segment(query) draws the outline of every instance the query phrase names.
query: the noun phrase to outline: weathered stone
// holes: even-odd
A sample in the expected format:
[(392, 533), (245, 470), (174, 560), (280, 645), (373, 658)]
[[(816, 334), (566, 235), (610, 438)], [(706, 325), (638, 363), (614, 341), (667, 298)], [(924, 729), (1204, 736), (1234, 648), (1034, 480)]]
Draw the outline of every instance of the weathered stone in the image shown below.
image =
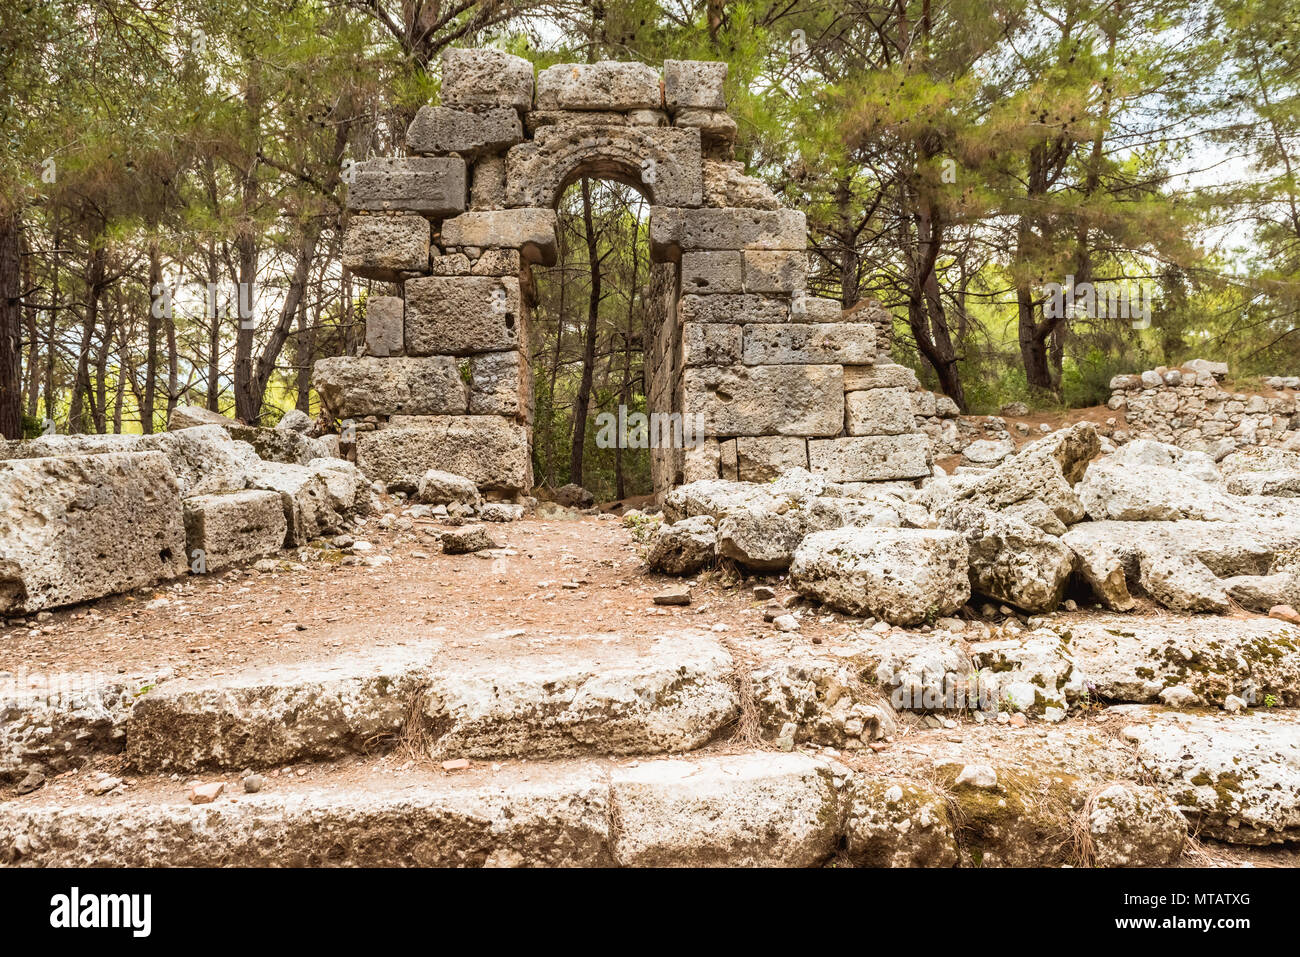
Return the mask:
[(471, 112), (444, 107), (422, 106), (407, 131), (407, 148), (414, 153), (457, 153), (467, 160), (484, 153), (504, 150), (522, 141), (524, 137), (519, 113), (514, 108), (502, 108)]
[(802, 211), (780, 209), (764, 210), (749, 208), (710, 208), (692, 209), (655, 206), (650, 209), (650, 239), (652, 252), (657, 258), (675, 260), (686, 252), (759, 250), (778, 251), (803, 251), (807, 246), (806, 216)]
[(565, 507), (579, 509), (591, 508), (594, 504), (594, 496), (590, 491), (575, 483), (568, 483), (555, 491), (553, 498), (559, 504)]
[(1263, 495), (1289, 497), (1300, 497), (1300, 452), (1254, 446), (1236, 451), (1223, 458), (1220, 464), (1227, 491), (1236, 495)]
[(653, 203), (668, 207), (699, 207), (703, 201), (701, 140), (699, 130), (609, 124), (574, 127), (561, 125), (538, 128), (533, 141), (515, 146), (507, 154), (507, 205), (553, 209), (564, 187), (569, 184), (576, 169), (619, 181), (648, 193)]
[(775, 211), (780, 208), (780, 200), (768, 185), (760, 179), (744, 174), (744, 163), (705, 159), (703, 163), (703, 188), (705, 205), (714, 208), (742, 208)]
[(469, 360), (469, 414), (474, 415), (501, 415), (531, 422), (533, 398), (531, 368), (523, 352), (516, 351), (480, 353)]
[(932, 786), (904, 779), (897, 780), (856, 775), (850, 792), (846, 823), (846, 854), (861, 867), (954, 867), (958, 862), (956, 830), (946, 796)]
[(731, 158), (732, 153), (731, 147), (734, 143), (738, 130), (738, 126), (734, 118), (722, 110), (681, 109), (674, 117), (674, 127), (679, 128), (690, 128), (699, 130), (703, 149), (706, 156)]
[(432, 257), (430, 265), (431, 274), (437, 276), (507, 276), (518, 277), (521, 270), (522, 258), (518, 249), (485, 249), (478, 258), (472, 260), (462, 252)]
[(800, 754), (755, 753), (692, 761), (660, 760), (614, 771), (611, 782), (612, 800), (619, 824), (615, 837), (615, 856), (620, 864), (632, 866), (813, 866), (825, 862), (835, 851), (839, 830), (839, 795), (834, 779), (844, 780), (846, 768)]
[(745, 292), (742, 255), (739, 251), (683, 252), (681, 259), (681, 286), (683, 294), (739, 294)]
[(1009, 515), (972, 505), (952, 504), (939, 512), (939, 527), (962, 532), (968, 544), (971, 585), (976, 592), (1034, 613), (1054, 611), (1059, 604), (1075, 565), (1074, 552), (1060, 540)]
[(464, 109), (491, 107), (512, 107), (519, 110), (530, 110), (533, 101), (534, 71), (532, 64), (525, 59), (492, 49), (474, 49), (448, 48), (443, 52), (441, 99), (443, 106)]
[(1090, 517), (1095, 520), (1223, 520), (1236, 516), (1240, 511), (1222, 492), (1204, 482), (1173, 469), (1150, 466), (1140, 468), (1103, 458), (1091, 464), (1076, 490)]
[(311, 460), (327, 456), (329, 451), (325, 443), (321, 440), (290, 429), (265, 428), (237, 425), (231, 425), (227, 430), (231, 438), (250, 445), (261, 460), (307, 465)]
[(66, 605), (154, 584), (186, 573), (184, 524), (177, 481), (166, 456), (156, 451), (0, 461), (0, 612), (26, 612)]
[(499, 416), (432, 416), (415, 425), (357, 433), (357, 464), (368, 479), (381, 482), (393, 490), (414, 491), (423, 475), (432, 468), (464, 476), (481, 488), (513, 492), (529, 491), (532, 487), (530, 442), (525, 428)]
[(519, 249), (527, 261), (544, 265), (554, 265), (556, 252), (556, 214), (553, 208), (524, 208), (467, 212), (443, 223), (442, 240), (446, 247), (470, 247), (494, 249)]
[(864, 482), (922, 478), (931, 475), (930, 448), (928, 438), (923, 434), (888, 436), (857, 436), (825, 439), (809, 438), (808, 445), (810, 471), (832, 482)]
[(664, 60), (663, 71), (665, 104), (669, 110), (691, 109), (726, 110), (724, 87), (728, 67), (725, 62), (669, 60)]
[(755, 482), (766, 482), (774, 479), (794, 468), (808, 469), (807, 442), (802, 436), (742, 436), (735, 439), (737, 476), (740, 481)]
[(1015, 445), (1009, 438), (999, 440), (980, 440), (970, 443), (963, 452), (963, 461), (973, 465), (996, 465), (1015, 452)]
[(1154, 788), (1127, 783), (1116, 783), (1108, 786), (1093, 797), (1087, 809), (1087, 823), (1094, 864), (1099, 867), (1166, 867), (1178, 861), (1187, 839), (1188, 823), (1176, 805), (1162, 792)]
[(361, 511), (365, 484), (355, 466), (345, 461), (318, 459), (307, 465), (264, 462), (251, 473), (249, 480), (250, 488), (271, 490), (279, 494), (288, 530), (285, 542), (291, 545), (302, 545), (324, 534), (339, 531), (344, 521)]
[(428, 268), (430, 245), (430, 222), (421, 215), (359, 215), (351, 217), (345, 233), (342, 252), (342, 265), (358, 276), (383, 281), (398, 281), (407, 273), (424, 271)]
[(318, 360), (314, 367), (313, 384), (321, 397), (322, 403), (332, 416), (344, 419), (380, 414), (438, 415), (464, 413), (468, 406), (468, 388), (453, 357), (440, 356), (390, 358), (334, 357)]
[(1130, 611), (1136, 604), (1128, 588), (1124, 561), (1122, 555), (1105, 543), (1067, 532), (1063, 538), (1064, 543), (1075, 553), (1077, 567), (1081, 575), (1101, 603), (1112, 611)]
[[(781, 250), (763, 250), (747, 249), (742, 253), (743, 267), (743, 291), (747, 293), (792, 293), (806, 289), (807, 279), (807, 255), (803, 251)], [(870, 327), (859, 325), (864, 329)]]
[(916, 425), (907, 391), (901, 388), (879, 388), (868, 391), (847, 392), (845, 397), (847, 430), (850, 436), (891, 435), (913, 432)]
[(441, 218), (462, 213), (466, 209), (467, 183), (465, 160), (457, 157), (404, 157), (371, 159), (355, 165), (353, 181), (347, 190), (347, 205), (349, 210), (375, 212), (415, 212), (431, 218)]
[(476, 485), (470, 480), (458, 475), (431, 469), (421, 477), (416, 494), (420, 502), (432, 505), (458, 503), (476, 506), (481, 502), (481, 496)]
[[(876, 354), (874, 330), (870, 325), (850, 323), (826, 323), (810, 324), (790, 323), (781, 325), (761, 324), (745, 326), (743, 336), (743, 362), (747, 365), (808, 364), (863, 364), (872, 362)], [(908, 431), (915, 426), (909, 422)]]
[(479, 158), (474, 164), (471, 171), (470, 200), (470, 209), (476, 211), (499, 210), (505, 206), (506, 174), (505, 156), (493, 155)]
[(1011, 638), (979, 642), (971, 646), (971, 659), (977, 675), (980, 706), (985, 710), (1002, 708), (1009, 704), (1012, 709), (1027, 714), (1045, 716), (1056, 710), (1062, 718), (1071, 703), (1079, 698), (1086, 689), (1084, 673), (1078, 668), (1061, 636), (1052, 631), (1041, 629), (1027, 633), (1018, 633)]
[(682, 367), (713, 365), (728, 366), (741, 362), (741, 326), (728, 324), (691, 322), (682, 325)]
[(679, 308), (680, 319), (684, 323), (739, 323), (743, 324), (763, 322), (784, 323), (790, 320), (790, 303), (785, 299), (754, 295), (702, 295), (686, 294), (681, 297)]
[(441, 543), (444, 553), (451, 555), (461, 555), (501, 547), (492, 538), (485, 527), (481, 525), (472, 525), (448, 530), (441, 533)]
[(919, 389), (920, 385), (915, 373), (910, 368), (890, 362), (879, 362), (875, 365), (845, 366), (845, 389), (850, 392), (855, 391), (891, 388), (902, 388), (910, 391)]
[(1193, 556), (1154, 551), (1149, 551), (1142, 554), (1138, 579), (1145, 592), (1166, 608), (1182, 611), (1223, 613), (1229, 610), (1231, 603), (1225, 587), (1205, 564)]
[(1300, 831), (1300, 726), (1288, 715), (1255, 713), (1250, 715), (1161, 714), (1150, 723), (1125, 727), (1123, 735), (1136, 745), (1138, 760), (1154, 781), (1198, 827), (1200, 834), (1233, 843), (1260, 845), (1295, 840)]
[(685, 408), (704, 417), (704, 433), (714, 435), (836, 435), (843, 427), (842, 371), (839, 365), (790, 365), (687, 369), (684, 374)]
[[(183, 501), (186, 538), (186, 559), (192, 571), (209, 572), (233, 564), (273, 554), (285, 545), (287, 529), (286, 519), (280, 495), (274, 491), (244, 490), (235, 492), (190, 497)], [(195, 567), (201, 557), (201, 566)]]
[(515, 350), (521, 341), (523, 321), (519, 281), (510, 277), (449, 277), (429, 276), (406, 281), (405, 341), (407, 354), (414, 356), (443, 356)]
[(648, 65), (632, 62), (601, 61), (594, 63), (559, 64), (543, 70), (537, 76), (537, 110), (612, 110), (657, 109), (663, 107), (663, 97), (658, 73)]
[(791, 566), (791, 581), (798, 591), (847, 614), (872, 615), (895, 624), (913, 625), (956, 611), (970, 598), (967, 546), (964, 537), (955, 532), (923, 529), (843, 528), (814, 533), (805, 538), (796, 551)]
[(167, 430), (175, 431), (203, 425), (215, 424), (225, 427), (236, 423), (234, 419), (201, 407), (189, 405), (179, 405), (171, 412), (168, 423)]
[(717, 544), (717, 534), (714, 519), (710, 516), (695, 516), (673, 524), (661, 525), (654, 533), (646, 559), (648, 567), (653, 570), (676, 575), (691, 575), (712, 564), (716, 560)]
[(366, 333), (366, 351), (370, 356), (383, 357), (402, 354), (404, 347), (404, 303), (400, 297), (382, 296), (370, 296), (366, 301), (365, 329)]
[(1047, 626), (1066, 639), (1075, 662), (1101, 697), (1114, 702), (1157, 703), (1163, 690), (1177, 685), (1187, 689), (1198, 703), (1222, 706), (1230, 695), (1238, 695), (1255, 704), (1262, 704), (1266, 695), (1287, 706), (1300, 702), (1300, 627), (1268, 619), (1218, 620), (1210, 627), (1193, 618), (1164, 616), (1144, 618), (1115, 615), (1048, 622)]

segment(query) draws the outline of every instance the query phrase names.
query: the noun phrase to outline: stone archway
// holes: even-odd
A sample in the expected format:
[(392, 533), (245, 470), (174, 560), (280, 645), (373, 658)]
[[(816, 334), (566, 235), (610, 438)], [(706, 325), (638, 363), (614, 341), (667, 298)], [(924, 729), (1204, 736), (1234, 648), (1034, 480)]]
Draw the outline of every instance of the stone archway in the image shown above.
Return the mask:
[(692, 447), (655, 450), (655, 490), (703, 478), (765, 479), (796, 465), (844, 482), (915, 479), (931, 473), (927, 440), (915, 430), (906, 378), (878, 360), (878, 332), (889, 327), (869, 311), (844, 322), (837, 302), (808, 296), (805, 214), (781, 208), (775, 196), (732, 159), (736, 125), (725, 109), (723, 63), (666, 60), (662, 73), (639, 63), (563, 64), (535, 73), (527, 61), (495, 50), (450, 50), (443, 56), (442, 106), (422, 108), (407, 133), (408, 158), (371, 160), (356, 167), (347, 198), (351, 215), (344, 242), (344, 265), (357, 275), (397, 284), (400, 295), (371, 298), (367, 306), (365, 355), (319, 360), (314, 381), (328, 412), (346, 423), (343, 443), (369, 478), (410, 490), (430, 467), (465, 475), (489, 492), (518, 495), (531, 489), (532, 385), (526, 351), (533, 266), (555, 263), (556, 204), (566, 187), (583, 175), (615, 180), (641, 190), (651, 201), (650, 229), (662, 318), (646, 353), (650, 408), (699, 418), (704, 437)]

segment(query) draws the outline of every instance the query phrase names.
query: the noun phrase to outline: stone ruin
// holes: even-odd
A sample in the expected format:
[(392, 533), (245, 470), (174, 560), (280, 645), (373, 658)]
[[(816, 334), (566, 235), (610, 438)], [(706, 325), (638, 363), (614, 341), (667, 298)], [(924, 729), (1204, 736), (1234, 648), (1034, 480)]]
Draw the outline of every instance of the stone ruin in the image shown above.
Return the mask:
[(912, 414), (912, 372), (880, 358), (888, 355), (888, 314), (876, 304), (843, 316), (838, 302), (808, 294), (805, 214), (781, 208), (776, 196), (732, 159), (736, 124), (725, 110), (726, 63), (667, 60), (661, 73), (641, 63), (561, 64), (535, 74), (529, 61), (498, 51), (451, 49), (442, 63), (442, 106), (421, 108), (407, 132), (408, 157), (372, 159), (358, 165), (350, 188), (343, 264), (358, 276), (395, 284), (397, 294), (368, 299), (364, 355), (326, 358), (315, 365), (315, 384), (328, 414), (345, 423), (342, 448), (368, 477), (394, 490), (412, 491), (430, 468), (466, 476), (490, 494), (520, 497), (532, 488), (531, 452), (533, 401), (527, 349), (530, 311), (536, 297), (532, 268), (555, 264), (557, 204), (566, 188), (584, 175), (631, 185), (649, 199), (653, 330), (646, 354), (649, 410), (702, 426), (697, 441), (652, 450), (655, 491), (710, 477), (764, 481), (796, 466), (838, 483), (915, 480), (931, 475), (931, 447)]

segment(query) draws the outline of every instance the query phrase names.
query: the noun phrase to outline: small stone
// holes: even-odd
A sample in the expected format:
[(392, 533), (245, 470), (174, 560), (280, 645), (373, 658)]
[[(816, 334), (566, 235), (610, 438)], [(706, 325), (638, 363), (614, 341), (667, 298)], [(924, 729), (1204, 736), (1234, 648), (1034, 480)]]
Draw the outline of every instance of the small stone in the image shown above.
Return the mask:
[(188, 798), (191, 804), (204, 804), (213, 803), (224, 790), (225, 782), (213, 782), (209, 783), (199, 783), (192, 786), (189, 793)]
[(762, 601), (767, 601), (775, 598), (776, 594), (775, 590), (768, 586), (761, 585), (753, 587), (753, 595), (755, 600)]
[(485, 527), (480, 525), (472, 526), (463, 526), (454, 530), (442, 533), (441, 539), (443, 550), (446, 554), (464, 554), (501, 547), (492, 540)]
[(787, 633), (799, 631), (800, 627), (798, 620), (792, 614), (785, 614), (774, 619), (774, 625), (780, 630)]
[(258, 774), (249, 774), (243, 778), (242, 785), (246, 793), (257, 793), (261, 791), (264, 786), (265, 782), (264, 778)]
[(1247, 706), (1246, 702), (1241, 698), (1235, 695), (1228, 695), (1225, 699), (1223, 705), (1223, 710), (1229, 713), (1238, 713), (1244, 711)]
[(963, 785), (983, 789), (995, 789), (997, 785), (997, 776), (994, 768), (986, 764), (970, 764), (964, 766), (955, 781), (955, 786), (959, 787)]
[(107, 775), (103, 775), (86, 785), (86, 791), (92, 795), (101, 796), (106, 794), (115, 789), (123, 783), (120, 778)]
[(1275, 619), (1287, 622), (1293, 624), (1300, 624), (1300, 614), (1293, 605), (1285, 604), (1273, 606), (1269, 612), (1269, 617)]
[(18, 784), (16, 788), (19, 795), (24, 795), (35, 791), (42, 787), (45, 783), (46, 779), (44, 774), (38, 770), (32, 769), (27, 774)]
[(1023, 728), (1027, 726), (1028, 720), (1026, 716), (1022, 713), (1016, 713), (1009, 716), (1009, 726), (1015, 728)]
[(785, 722), (782, 727), (779, 734), (776, 739), (775, 743), (778, 748), (783, 751), (790, 752), (794, 750), (795, 742), (794, 738), (797, 728), (793, 722)]
[(1162, 690), (1158, 696), (1165, 705), (1175, 708), (1182, 708), (1197, 703), (1199, 697), (1191, 689), (1181, 685), (1173, 685)]
[(998, 724), (1007, 725), (1010, 721), (1010, 715), (1005, 712), (999, 712), (996, 717), (996, 721)]
[(683, 606), (691, 604), (691, 590), (689, 586), (684, 585), (672, 587), (653, 596), (654, 605), (671, 606)]
[(441, 762), (441, 768), (448, 773), (464, 771), (470, 769), (470, 763), (469, 759), (463, 758), (458, 759), (453, 759)]

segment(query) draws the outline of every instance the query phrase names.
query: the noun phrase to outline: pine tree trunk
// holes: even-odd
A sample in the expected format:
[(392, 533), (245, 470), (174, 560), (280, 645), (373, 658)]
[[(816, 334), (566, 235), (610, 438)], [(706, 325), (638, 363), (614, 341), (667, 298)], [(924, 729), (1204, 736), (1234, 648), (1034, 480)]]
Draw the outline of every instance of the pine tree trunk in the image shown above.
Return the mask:
[(22, 290), (21, 221), (19, 213), (15, 210), (0, 217), (0, 432), (6, 439), (22, 438), (21, 421), (22, 390), (20, 364), (22, 317)]
[(584, 176), (582, 180), (583, 216), (590, 270), (590, 289), (581, 381), (575, 401), (569, 475), (569, 481), (582, 486), (586, 423), (592, 390), (601, 286), (600, 264), (592, 216), (589, 179)]

